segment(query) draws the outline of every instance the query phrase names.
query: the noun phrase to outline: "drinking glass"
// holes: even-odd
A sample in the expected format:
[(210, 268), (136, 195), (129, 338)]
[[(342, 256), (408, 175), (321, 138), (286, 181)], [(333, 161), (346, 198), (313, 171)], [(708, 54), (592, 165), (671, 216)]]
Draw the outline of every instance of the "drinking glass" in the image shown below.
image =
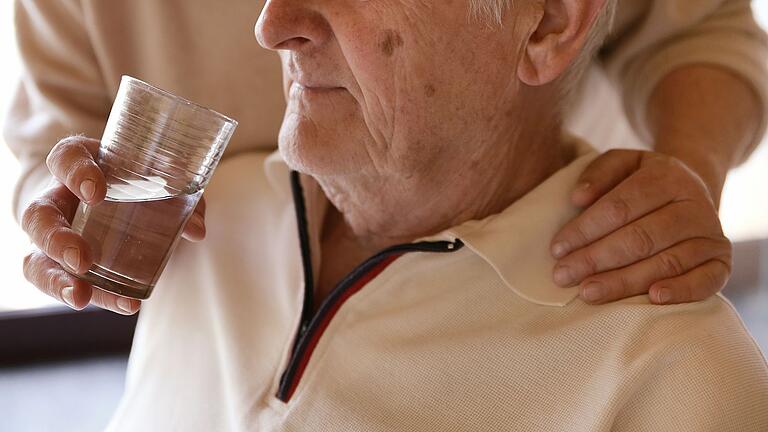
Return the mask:
[(237, 125), (235, 120), (128, 76), (123, 76), (100, 146), (97, 161), (106, 178), (107, 190), (106, 199), (95, 206), (80, 202), (71, 228), (84, 237), (93, 252), (94, 264), (84, 275), (75, 275), (98, 287), (119, 295), (143, 300), (149, 297), (216, 167)]

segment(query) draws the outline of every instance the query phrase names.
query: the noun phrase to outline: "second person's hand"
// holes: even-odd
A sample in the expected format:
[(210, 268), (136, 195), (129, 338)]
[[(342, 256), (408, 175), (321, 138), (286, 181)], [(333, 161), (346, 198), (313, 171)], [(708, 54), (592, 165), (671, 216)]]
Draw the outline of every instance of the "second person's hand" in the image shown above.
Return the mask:
[(553, 276), (556, 283), (564, 287), (579, 285), (581, 298), (590, 303), (602, 303), (647, 293), (653, 303), (666, 304), (703, 300), (723, 288), (731, 273), (732, 246), (722, 231), (716, 207), (707, 188), (698, 175), (677, 159), (655, 152), (623, 150), (613, 150), (597, 158), (585, 170), (572, 197), (575, 204), (587, 210), (565, 225), (552, 241), (552, 253), (558, 261)]

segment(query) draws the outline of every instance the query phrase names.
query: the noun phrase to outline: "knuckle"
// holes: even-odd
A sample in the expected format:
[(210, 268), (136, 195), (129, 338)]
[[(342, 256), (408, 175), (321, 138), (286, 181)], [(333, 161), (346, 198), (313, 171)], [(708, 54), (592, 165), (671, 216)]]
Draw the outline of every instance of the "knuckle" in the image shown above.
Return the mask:
[(679, 172), (687, 170), (686, 165), (681, 161), (675, 157), (665, 156), (663, 159), (664, 164), (669, 168), (674, 171)]
[[(632, 177), (633, 184), (637, 191), (647, 191), (646, 194), (651, 192), (658, 193), (658, 187), (655, 186), (658, 181), (658, 173), (651, 167), (644, 167), (633, 173)], [(646, 198), (645, 194), (641, 197)]]
[(719, 230), (719, 223), (718, 212), (708, 188), (702, 179), (687, 167), (685, 173), (681, 176), (678, 182), (680, 185), (678, 188), (682, 196), (694, 202), (700, 206), (701, 215), (707, 215), (710, 221), (715, 221)]
[(582, 221), (580, 219), (577, 223), (573, 224), (570, 230), (568, 231), (566, 236), (572, 236), (576, 240), (575, 244), (581, 245), (585, 244), (589, 241), (589, 237), (585, 228)]
[(33, 252), (23, 257), (23, 273), (26, 280), (30, 282), (34, 282), (35, 278), (36, 263), (38, 254), (37, 252)]
[(63, 149), (75, 147), (78, 148), (83, 147), (82, 141), (89, 139), (82, 135), (71, 135), (61, 139), (58, 143), (56, 147)]
[(76, 136), (68, 136), (58, 141), (56, 145), (52, 148), (47, 157), (46, 160), (47, 165), (51, 168), (56, 167), (60, 160), (66, 153), (79, 145), (79, 140), (82, 137)]
[(678, 302), (690, 302), (695, 300), (695, 291), (690, 283), (686, 283), (678, 290), (682, 293), (684, 293), (684, 295), (678, 298)]
[(720, 247), (722, 249), (723, 253), (729, 255), (727, 256), (731, 256), (733, 252), (733, 244), (731, 240), (724, 236), (723, 235), (719, 241)]
[(23, 229), (27, 234), (32, 235), (39, 227), (41, 223), (41, 220), (45, 214), (56, 210), (54, 205), (48, 198), (38, 198), (30, 203), (23, 212), (21, 224)]
[(721, 262), (724, 268), (727, 277), (730, 277), (733, 271), (733, 259), (732, 255), (728, 254), (720, 258), (720, 262)]
[(52, 297), (58, 298), (58, 295), (56, 291), (57, 285), (56, 283), (57, 279), (57, 275), (54, 269), (49, 268), (42, 272), (41, 277), (38, 284), (38, 288), (43, 292), (47, 294)]
[(644, 154), (646, 160), (655, 164), (665, 164), (671, 157), (663, 153), (652, 151), (650, 151)]
[(684, 167), (684, 164), (680, 160), (675, 157), (662, 153), (656, 152), (652, 152), (650, 155), (651, 160), (652, 160), (662, 168), (669, 173), (674, 173), (679, 172), (680, 168)]
[(97, 288), (92, 289), (91, 303), (99, 307), (100, 308), (108, 310), (118, 314), (125, 315), (126, 313), (120, 309), (117, 305), (117, 301), (115, 296), (108, 293)]
[(681, 180), (684, 180), (684, 176), (681, 176), (685, 169), (683, 163), (674, 158), (664, 155), (660, 155), (654, 158), (656, 170), (655, 171), (657, 176), (666, 181), (665, 183), (675, 187), (673, 189), (679, 189), (682, 185)]
[[(721, 281), (722, 279), (718, 276), (716, 271), (709, 269), (704, 269), (703, 274), (705, 281), (705, 286), (707, 291), (713, 290), (716, 291), (723, 287), (721, 285)], [(704, 289), (704, 287), (701, 288)]]
[(95, 288), (93, 290), (92, 288), (91, 299), (91, 303), (96, 306), (103, 309), (108, 309), (108, 306), (105, 304), (104, 299), (104, 292), (99, 289)]
[(92, 173), (95, 167), (95, 163), (89, 158), (81, 158), (74, 161), (67, 167), (66, 182), (69, 185), (77, 185), (80, 181), (82, 177), (85, 177)]
[(72, 208), (73, 204), (76, 205), (79, 203), (79, 199), (73, 194), (69, 190), (66, 186), (62, 185), (61, 189), (55, 192), (61, 192), (66, 191), (66, 193), (56, 193), (50, 196), (51, 209), (60, 215), (68, 209)]
[(683, 219), (689, 221), (696, 223), (701, 227), (701, 231), (704, 236), (716, 238), (719, 237), (724, 237), (721, 224), (718, 213), (711, 201), (707, 200), (706, 202), (701, 202), (701, 205), (693, 206), (687, 211), (696, 212), (693, 214), (700, 215), (694, 219), (689, 215)]
[(694, 291), (691, 286), (689, 278), (685, 277), (677, 279), (666, 285), (665, 289), (668, 289), (671, 296), (669, 301), (666, 303), (673, 304), (684, 303), (694, 301)]
[(619, 299), (628, 297), (632, 294), (633, 286), (631, 282), (627, 276), (622, 272), (618, 272), (614, 278), (610, 282), (606, 283), (611, 298)]
[(721, 287), (714, 285), (707, 284), (703, 285), (698, 285), (690, 287), (690, 292), (689, 297), (687, 301), (699, 301), (704, 300), (713, 295), (719, 291)]
[(59, 160), (64, 149), (67, 145), (66, 139), (63, 139), (56, 144), (51, 150), (48, 154), (46, 158), (46, 164), (50, 171), (53, 171), (57, 165), (58, 161)]
[(625, 238), (625, 244), (626, 250), (629, 256), (633, 256), (648, 257), (655, 251), (655, 242), (646, 229), (637, 225), (630, 225)]
[(658, 255), (658, 260), (660, 269), (660, 273), (667, 277), (671, 277), (683, 274), (685, 269), (680, 258), (677, 254), (670, 252), (663, 252)]
[(31, 216), (39, 212), (41, 208), (47, 205), (47, 201), (41, 200), (43, 199), (38, 198), (29, 203), (26, 208), (24, 212), (24, 216)]
[(22, 264), (25, 269), (30, 267), (31, 263), (33, 259), (34, 253), (29, 253), (23, 257), (23, 261)]
[(614, 198), (607, 201), (606, 206), (606, 217), (609, 223), (616, 226), (623, 226), (629, 222), (631, 211), (630, 207), (626, 200), (619, 198)]
[(694, 301), (696, 300), (696, 292), (691, 285), (690, 281), (686, 280), (681, 282), (670, 287), (670, 289), (672, 292), (672, 300), (676, 303), (684, 303)]
[(700, 286), (696, 287), (692, 287), (690, 296), (688, 301), (699, 301), (703, 300), (707, 298), (718, 291), (716, 288), (710, 286), (704, 287), (706, 286)]
[(40, 245), (42, 249), (46, 254), (50, 254), (54, 250), (56, 246), (56, 240), (60, 238), (62, 234), (64, 234), (66, 230), (64, 228), (56, 226), (52, 226), (43, 231)]
[(41, 200), (34, 200), (26, 207), (22, 215), (22, 226), (25, 231), (28, 231), (31, 226), (33, 225), (33, 221), (35, 221), (45, 205)]
[(597, 259), (594, 255), (592, 251), (587, 251), (581, 255), (581, 259), (579, 260), (576, 268), (583, 268), (586, 274), (592, 275), (597, 273), (599, 269)]
[(726, 276), (726, 279), (730, 277), (733, 271), (733, 257), (729, 252), (728, 254), (724, 254), (717, 258), (717, 260), (722, 266)]

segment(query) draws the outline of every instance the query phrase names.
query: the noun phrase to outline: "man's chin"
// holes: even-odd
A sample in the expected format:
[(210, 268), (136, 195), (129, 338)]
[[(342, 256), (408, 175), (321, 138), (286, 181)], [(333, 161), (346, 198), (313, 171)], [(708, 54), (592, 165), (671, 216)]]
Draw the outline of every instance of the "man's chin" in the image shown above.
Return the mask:
[(324, 142), (305, 140), (286, 140), (281, 137), (279, 141), (279, 151), (283, 159), (290, 169), (298, 172), (316, 177), (323, 177), (345, 175), (357, 171), (360, 166), (360, 163), (354, 163), (349, 156), (349, 152), (336, 142), (335, 145)]

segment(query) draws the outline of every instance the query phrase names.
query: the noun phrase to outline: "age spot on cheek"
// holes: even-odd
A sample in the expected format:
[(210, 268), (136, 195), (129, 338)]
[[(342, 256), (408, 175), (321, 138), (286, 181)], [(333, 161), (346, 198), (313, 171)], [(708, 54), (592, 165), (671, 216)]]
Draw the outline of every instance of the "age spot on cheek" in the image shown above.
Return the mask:
[(383, 34), (382, 41), (378, 44), (383, 54), (387, 57), (391, 57), (398, 48), (402, 46), (404, 42), (400, 34), (393, 30), (386, 30)]
[(437, 90), (436, 89), (433, 85), (429, 84), (428, 84), (424, 86), (424, 91), (426, 96), (431, 98), (432, 97), (434, 96)]

